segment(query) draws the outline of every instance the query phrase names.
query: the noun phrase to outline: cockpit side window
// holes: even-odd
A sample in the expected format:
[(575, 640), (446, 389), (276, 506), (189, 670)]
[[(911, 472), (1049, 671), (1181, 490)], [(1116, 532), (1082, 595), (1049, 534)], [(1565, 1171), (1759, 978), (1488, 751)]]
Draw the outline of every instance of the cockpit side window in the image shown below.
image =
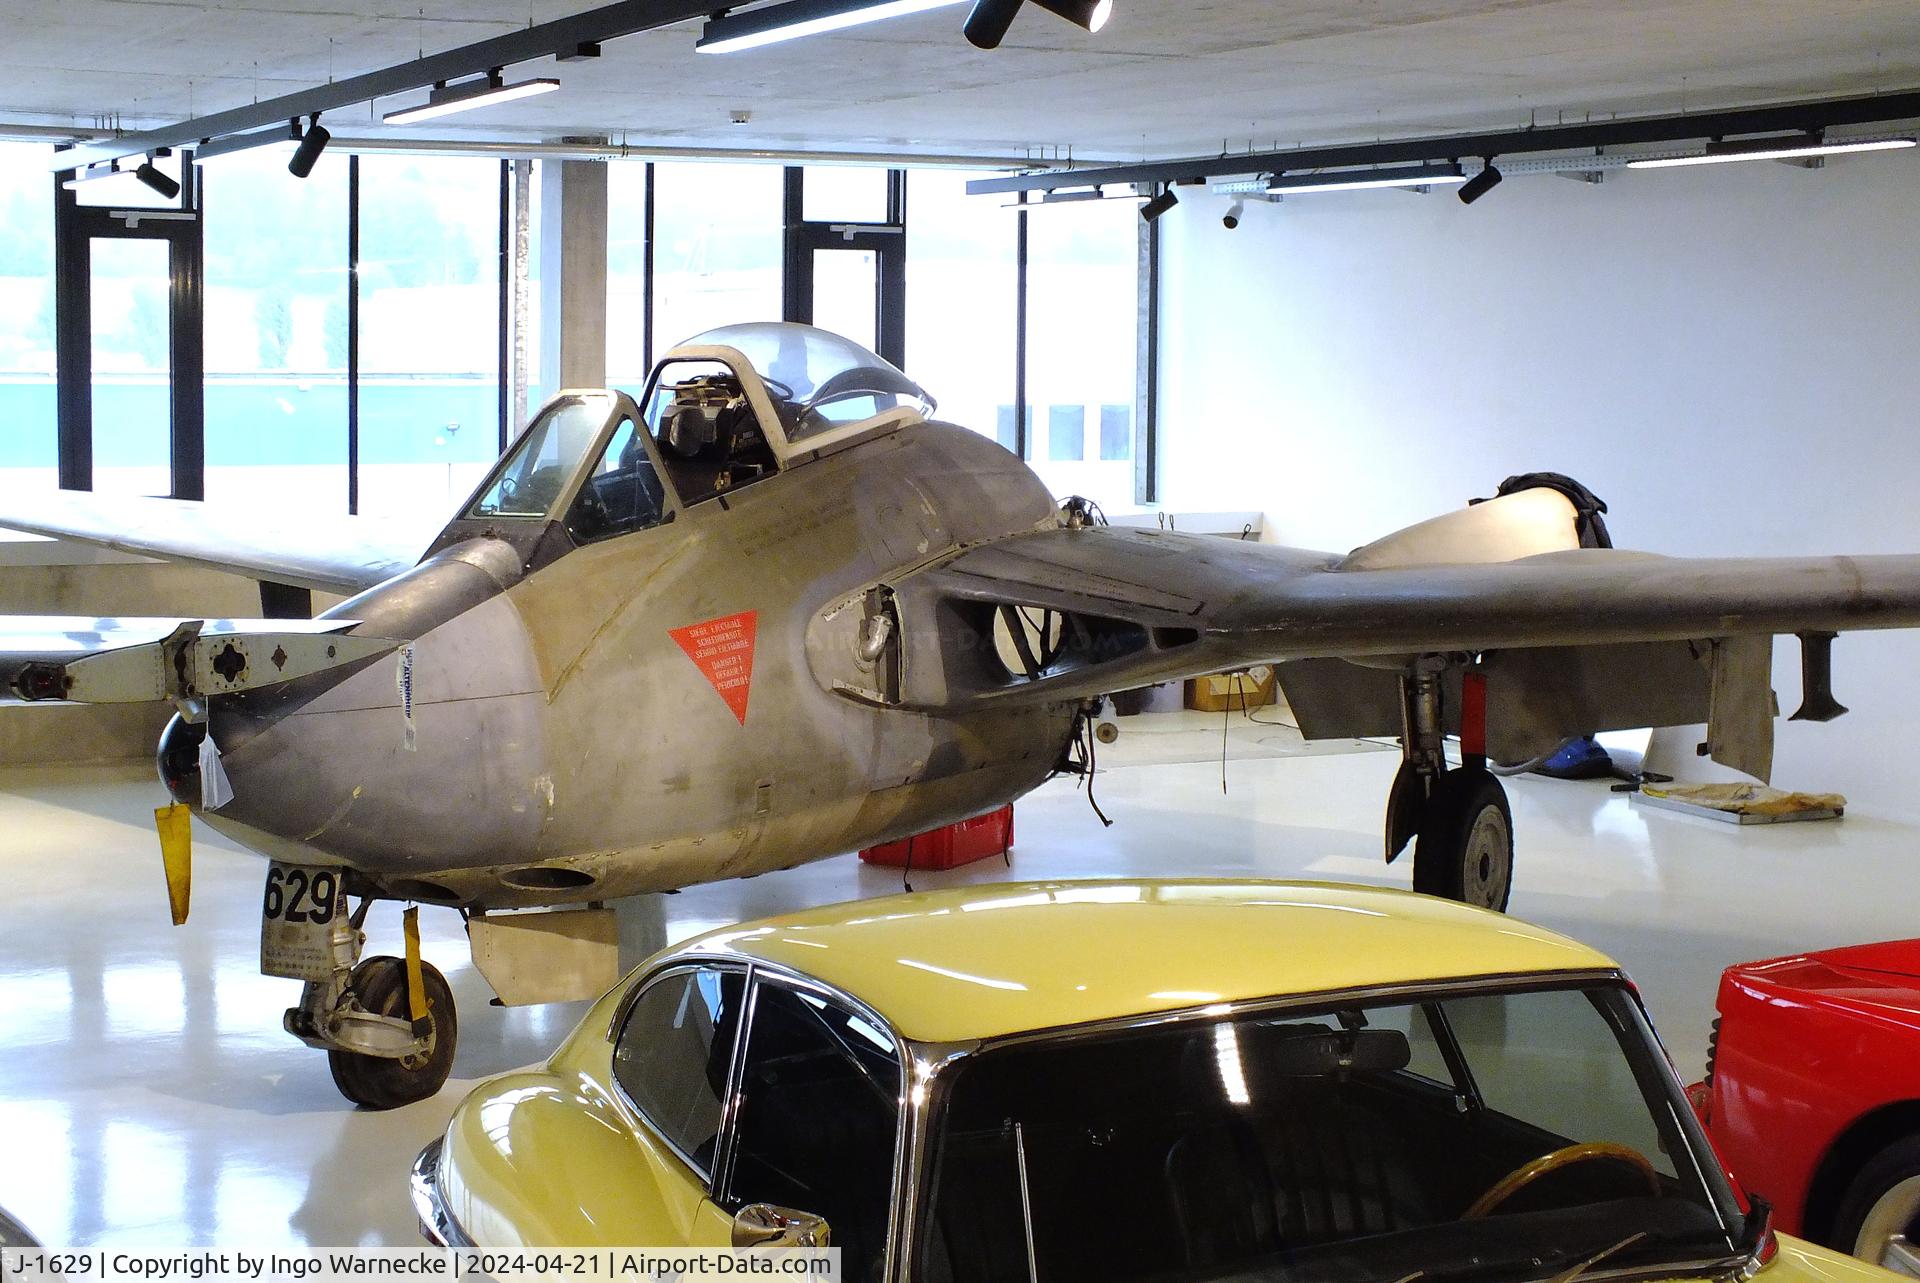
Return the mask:
[(586, 544), (659, 525), (666, 515), (665, 494), (661, 479), (645, 447), (644, 436), (632, 418), (621, 419), (600, 458), (583, 483), (567, 518), (567, 530), (577, 544)]
[(564, 398), (549, 405), (524, 436), (467, 514), (471, 518), (547, 516), (611, 413), (611, 398), (605, 394)]
[(647, 423), (671, 482), (683, 505), (691, 505), (731, 492), (775, 474), (779, 464), (735, 373), (722, 363), (708, 360), (681, 360), (663, 365), (646, 411)]

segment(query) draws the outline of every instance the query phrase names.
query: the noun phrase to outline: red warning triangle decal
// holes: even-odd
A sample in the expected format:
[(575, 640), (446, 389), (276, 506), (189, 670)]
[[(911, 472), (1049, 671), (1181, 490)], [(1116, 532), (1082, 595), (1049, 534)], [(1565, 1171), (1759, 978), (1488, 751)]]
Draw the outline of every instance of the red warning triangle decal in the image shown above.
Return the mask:
[(706, 677), (743, 726), (746, 720), (752, 677), (757, 628), (757, 612), (750, 611), (670, 630), (670, 635)]

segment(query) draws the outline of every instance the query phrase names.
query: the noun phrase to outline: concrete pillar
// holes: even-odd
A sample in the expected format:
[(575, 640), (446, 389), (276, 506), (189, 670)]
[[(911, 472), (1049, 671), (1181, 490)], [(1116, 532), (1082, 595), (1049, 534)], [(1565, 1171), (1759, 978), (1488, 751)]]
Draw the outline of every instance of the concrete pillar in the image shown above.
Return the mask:
[(541, 267), (540, 382), (545, 396), (564, 388), (596, 388), (605, 385), (608, 230), (608, 168), (603, 161), (544, 161), (541, 186), (541, 230), (539, 250)]

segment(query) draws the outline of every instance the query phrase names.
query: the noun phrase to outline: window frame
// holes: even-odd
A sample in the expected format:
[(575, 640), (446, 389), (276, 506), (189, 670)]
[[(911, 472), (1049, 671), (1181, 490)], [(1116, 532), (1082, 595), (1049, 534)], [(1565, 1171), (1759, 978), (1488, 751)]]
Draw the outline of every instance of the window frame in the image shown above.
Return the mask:
[(741, 1071), (745, 1035), (752, 1010), (752, 986), (751, 967), (736, 960), (713, 958), (677, 959), (639, 981), (622, 1000), (611, 1021), (608, 1034), (609, 1060), (608, 1080), (619, 1100), (650, 1134), (674, 1154), (701, 1183), (711, 1199), (715, 1185), (715, 1173), (708, 1171), (681, 1147), (680, 1143), (635, 1099), (612, 1066), (620, 1042), (646, 994), (660, 985), (678, 977), (708, 971), (743, 976), (743, 991), (740, 1020), (729, 1059), (726, 1087), (721, 1103), (721, 1123), (716, 1135), (713, 1165), (716, 1173), (729, 1155), (732, 1115), (738, 1096), (738, 1077)]
[(888, 1227), (882, 1277), (891, 1279), (902, 1256), (903, 1210), (912, 1187), (911, 1170), (920, 1148), (916, 1142), (923, 1108), (912, 1085), (922, 1070), (915, 1054), (916, 1045), (904, 1038), (893, 1024), (868, 1004), (841, 989), (786, 966), (736, 955), (695, 953), (671, 958), (636, 982), (611, 1016), (607, 1031), (610, 1053), (643, 993), (675, 973), (705, 968), (743, 970), (747, 978), (740, 1027), (729, 1065), (728, 1086), (714, 1158), (714, 1174), (707, 1175), (644, 1114), (609, 1069), (609, 1077), (622, 1103), (702, 1180), (710, 1203), (729, 1215), (739, 1210), (720, 1194), (732, 1177), (734, 1146), (746, 1052), (751, 1040), (759, 992), (767, 984), (814, 996), (861, 1017), (886, 1034), (901, 1065), (901, 1096), (897, 1112), (892, 1170), (889, 1174)]

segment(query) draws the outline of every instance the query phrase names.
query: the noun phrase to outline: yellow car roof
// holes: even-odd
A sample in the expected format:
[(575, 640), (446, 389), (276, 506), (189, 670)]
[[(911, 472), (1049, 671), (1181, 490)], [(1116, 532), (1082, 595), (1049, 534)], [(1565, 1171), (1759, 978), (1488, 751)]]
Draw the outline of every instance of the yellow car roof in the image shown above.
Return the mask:
[(1495, 913), (1407, 892), (1328, 884), (1245, 881), (1117, 880), (975, 885), (808, 909), (708, 933), (668, 951), (661, 960), (692, 954), (734, 956), (789, 967), (864, 1001), (910, 1040), (958, 1042), (1227, 1002), (1456, 978), (1615, 967), (1607, 957), (1564, 937)]

